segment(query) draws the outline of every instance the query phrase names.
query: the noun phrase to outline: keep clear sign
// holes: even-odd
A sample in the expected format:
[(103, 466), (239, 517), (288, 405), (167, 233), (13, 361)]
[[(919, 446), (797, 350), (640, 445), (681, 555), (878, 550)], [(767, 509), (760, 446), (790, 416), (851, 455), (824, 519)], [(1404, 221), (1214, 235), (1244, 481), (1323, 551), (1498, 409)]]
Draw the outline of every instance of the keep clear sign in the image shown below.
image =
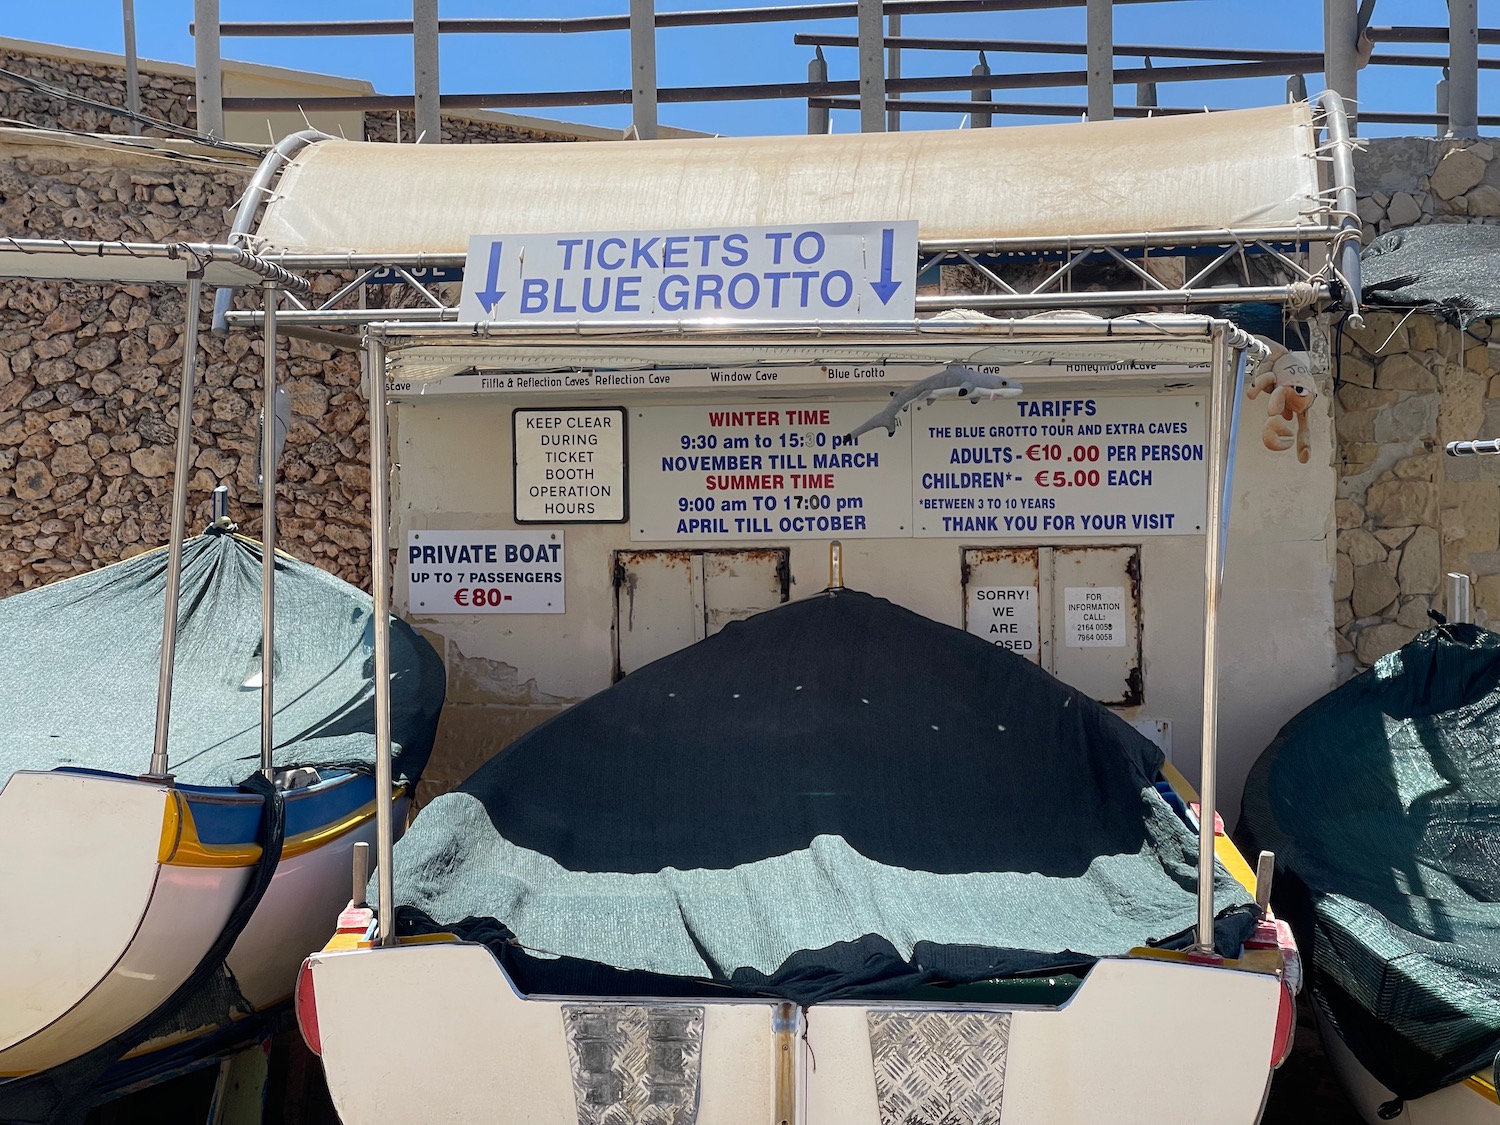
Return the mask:
[(474, 235), (469, 242), (459, 320), (546, 322), (735, 319), (785, 322), (912, 320), (915, 314), (917, 222), (897, 221), (788, 226), (550, 234)]
[(799, 405), (776, 403), (646, 408), (630, 411), (630, 532), (633, 541), (798, 539), (836, 537), (903, 537), (911, 535), (910, 443), (901, 436), (891, 439), (881, 430), (847, 442), (843, 435), (865, 420), (878, 405), (858, 402)]
[(1015, 587), (991, 587), (969, 587), (966, 619), (967, 631), (1035, 663), (1040, 663), (1040, 623), (1038, 590), (1035, 586)]
[(983, 535), (1039, 541), (1087, 536), (1191, 535), (1202, 532), (1206, 501), (1206, 423), (1202, 397), (1175, 395), (1109, 397), (1028, 395), (1019, 399), (935, 404), (913, 408), (913, 486), (917, 535), (928, 537)]
[(565, 577), (562, 530), (534, 530), (520, 531), (409, 531), (405, 558), (408, 612), (429, 615), (495, 613), (535, 614), (564, 612)]

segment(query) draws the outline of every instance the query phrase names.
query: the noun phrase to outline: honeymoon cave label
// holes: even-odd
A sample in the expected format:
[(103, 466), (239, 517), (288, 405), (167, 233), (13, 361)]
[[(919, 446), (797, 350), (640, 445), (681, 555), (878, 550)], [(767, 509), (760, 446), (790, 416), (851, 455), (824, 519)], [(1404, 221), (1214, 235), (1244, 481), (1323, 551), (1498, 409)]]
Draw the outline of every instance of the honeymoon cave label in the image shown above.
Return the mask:
[(880, 406), (866, 402), (799, 404), (763, 403), (645, 408), (630, 411), (630, 524), (632, 541), (739, 541), (910, 536), (911, 532), (911, 444), (901, 436), (890, 440), (883, 431), (851, 439), (844, 437)]
[(518, 531), (409, 531), (402, 563), (407, 579), (407, 611), (416, 615), (440, 615), (506, 613), (531, 614), (564, 613), (565, 574), (562, 531), (537, 529)]
[(623, 522), (626, 513), (625, 466), (625, 437), (626, 411), (622, 408), (594, 408), (590, 409), (518, 409), (513, 412), (515, 511), (516, 522)]
[(1042, 542), (1083, 538), (1201, 534), (1204, 525), (1207, 451), (1205, 411), (1202, 396), (1166, 395), (1125, 397), (1060, 394), (977, 403), (941, 402), (912, 408), (913, 502), (917, 536), (933, 537), (982, 535)]

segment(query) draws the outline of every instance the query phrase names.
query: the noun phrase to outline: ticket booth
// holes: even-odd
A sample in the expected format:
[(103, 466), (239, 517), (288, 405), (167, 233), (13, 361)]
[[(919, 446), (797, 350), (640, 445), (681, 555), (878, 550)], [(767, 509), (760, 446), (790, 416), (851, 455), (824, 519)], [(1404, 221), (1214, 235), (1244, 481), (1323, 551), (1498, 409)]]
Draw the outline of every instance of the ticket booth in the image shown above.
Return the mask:
[[(463, 287), (413, 286), (420, 307), (285, 312), (283, 324), (362, 326), (373, 374), (390, 396), (392, 607), (442, 643), (454, 688), (430, 778), (449, 786), (516, 735), (650, 662), (755, 613), (824, 588), (831, 540), (842, 542), (846, 581), (1031, 659), (1146, 730), (1194, 775), (1200, 745), (1213, 391), (1222, 394), (1225, 429), (1246, 434), (1227, 463), (1222, 621), (1225, 809), (1236, 807), (1239, 779), (1282, 721), (1333, 684), (1331, 388), (1307, 414), (1312, 460), (1266, 448), (1233, 355), (1257, 363), (1263, 348), (1222, 314), (1242, 301), (1315, 313), (1345, 223), (1329, 192), (1352, 191), (1343, 163), (1320, 164), (1318, 126), (1305, 105), (1042, 131), (680, 141), (591, 146), (587, 162), (544, 146), (433, 146), (387, 168), (377, 147), (320, 140), (290, 161), (253, 237), (288, 262), (367, 265), (395, 271), (463, 267)], [(1327, 372), (1326, 339), (1315, 315), (1302, 326), (1315, 373)], [(1097, 192), (1098, 168), (1109, 167), (1109, 199)]]

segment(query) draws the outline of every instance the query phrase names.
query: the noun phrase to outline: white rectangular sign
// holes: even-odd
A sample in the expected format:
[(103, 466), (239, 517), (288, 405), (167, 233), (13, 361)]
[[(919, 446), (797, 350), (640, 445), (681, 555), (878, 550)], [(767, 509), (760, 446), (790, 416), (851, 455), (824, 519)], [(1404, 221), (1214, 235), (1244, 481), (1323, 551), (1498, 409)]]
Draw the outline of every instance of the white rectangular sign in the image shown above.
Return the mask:
[(1065, 645), (1075, 648), (1114, 647), (1123, 648), (1127, 645), (1125, 587), (1068, 587), (1064, 588), (1065, 602)]
[(413, 615), (443, 615), (488, 613), (563, 614), (565, 577), (562, 531), (538, 529), (518, 531), (459, 531), (409, 530), (404, 561), (407, 583), (407, 608)]
[(626, 511), (625, 476), (624, 408), (522, 409), (513, 411), (515, 522), (623, 522)]
[(911, 468), (909, 431), (867, 433), (849, 443), (843, 437), (881, 405), (856, 402), (799, 404), (765, 402), (737, 405), (647, 407), (630, 411), (630, 525), (632, 541), (746, 541), (911, 536)]
[(799, 324), (826, 322), (913, 320), (915, 313), (917, 222), (899, 221), (801, 225), (548, 234), (474, 235), (469, 240), (459, 320), (520, 322), (752, 320)]
[(914, 406), (911, 410), (914, 512), (918, 537), (962, 537), (978, 535), (1041, 542), (1086, 538), (1198, 534), (1203, 530), (1206, 501), (1206, 423), (1203, 397), (1187, 395), (1117, 397), (1081, 395), (1029, 395), (981, 403), (947, 402)]
[(999, 647), (1006, 648), (1034, 663), (1040, 663), (1040, 619), (1038, 590), (1035, 586), (1013, 587), (982, 586), (969, 588), (966, 618), (967, 631)]

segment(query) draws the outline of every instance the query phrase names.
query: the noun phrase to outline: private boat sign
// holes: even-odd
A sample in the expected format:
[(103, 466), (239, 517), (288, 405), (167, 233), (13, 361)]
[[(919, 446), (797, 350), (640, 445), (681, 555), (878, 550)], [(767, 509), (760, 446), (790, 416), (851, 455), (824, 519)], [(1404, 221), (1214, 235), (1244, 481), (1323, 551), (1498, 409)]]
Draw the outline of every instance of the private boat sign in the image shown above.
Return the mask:
[(478, 235), (470, 237), (459, 317), (464, 322), (557, 323), (660, 320), (664, 321), (745, 320), (790, 323), (909, 321), (915, 317), (917, 222), (899, 221), (804, 225), (552, 234)]

